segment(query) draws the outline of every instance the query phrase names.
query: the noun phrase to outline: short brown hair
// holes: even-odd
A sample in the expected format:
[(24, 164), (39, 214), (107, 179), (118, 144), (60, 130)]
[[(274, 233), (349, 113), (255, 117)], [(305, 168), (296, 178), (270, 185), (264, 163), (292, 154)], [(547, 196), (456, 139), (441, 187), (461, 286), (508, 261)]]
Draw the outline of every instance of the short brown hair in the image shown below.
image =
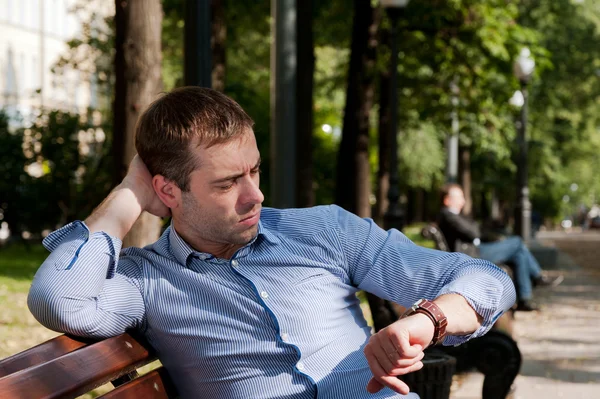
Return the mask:
[(447, 196), (449, 196), (451, 190), (454, 189), (460, 189), (462, 192), (462, 188), (459, 184), (455, 183), (448, 183), (443, 186), (441, 190), (441, 194), (440, 199), (443, 206), (444, 202), (444, 201)]
[(191, 86), (178, 88), (162, 96), (151, 104), (140, 117), (136, 126), (135, 137), (136, 150), (153, 176), (159, 174), (176, 183), (182, 191), (189, 191), (189, 175), (201, 165), (191, 149), (193, 145), (198, 146), (202, 145), (208, 147), (226, 142), (245, 133), (252, 128), (254, 122), (234, 100), (219, 92), (208, 88)]

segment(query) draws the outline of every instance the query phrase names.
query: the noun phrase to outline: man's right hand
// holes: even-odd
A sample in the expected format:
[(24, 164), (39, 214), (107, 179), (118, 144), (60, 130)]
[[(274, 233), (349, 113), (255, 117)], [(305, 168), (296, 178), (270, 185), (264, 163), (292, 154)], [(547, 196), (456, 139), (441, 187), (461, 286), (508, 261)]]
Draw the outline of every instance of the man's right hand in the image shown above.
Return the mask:
[(143, 210), (160, 217), (166, 217), (171, 216), (170, 210), (159, 198), (153, 188), (152, 181), (152, 175), (137, 153), (131, 162), (127, 173), (120, 186), (132, 190)]
[(153, 189), (152, 177), (142, 160), (136, 155), (130, 165), (127, 175), (123, 180), (94, 211), (85, 221), (91, 233), (101, 231), (118, 238), (123, 239), (143, 211), (162, 217), (170, 216), (170, 209), (164, 205)]

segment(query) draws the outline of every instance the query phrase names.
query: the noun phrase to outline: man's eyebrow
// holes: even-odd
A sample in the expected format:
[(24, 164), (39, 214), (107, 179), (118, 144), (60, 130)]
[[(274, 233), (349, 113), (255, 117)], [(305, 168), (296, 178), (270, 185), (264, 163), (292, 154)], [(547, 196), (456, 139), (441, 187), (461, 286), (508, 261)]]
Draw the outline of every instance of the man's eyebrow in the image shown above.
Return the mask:
[[(239, 174), (232, 175), (214, 180), (209, 184), (216, 184), (225, 182), (230, 181), (234, 181), (239, 178), (243, 177), (246, 173), (237, 173)], [(261, 158), (259, 158), (259, 159), (255, 165), (252, 169), (253, 170), (259, 168), (261, 163)]]

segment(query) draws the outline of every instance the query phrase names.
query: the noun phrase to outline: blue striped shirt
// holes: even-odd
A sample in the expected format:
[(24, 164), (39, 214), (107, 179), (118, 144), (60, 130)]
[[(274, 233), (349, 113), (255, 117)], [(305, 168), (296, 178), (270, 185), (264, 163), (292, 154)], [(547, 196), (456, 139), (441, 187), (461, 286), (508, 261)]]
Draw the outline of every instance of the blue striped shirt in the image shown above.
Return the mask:
[(77, 335), (96, 337), (114, 336), (132, 328), (140, 330), (152, 344), (183, 397), (196, 398), (395, 398), (404, 397), (386, 388), (375, 394), (366, 393), (366, 385), (372, 375), (362, 350), (372, 332), (362, 314), (356, 291), (364, 290), (407, 307), (420, 298), (432, 299), (446, 293), (460, 293), (484, 319), (482, 327), (469, 336), (448, 336), (445, 341), (448, 346), (485, 333), (499, 316), (515, 302), (514, 286), (505, 273), (491, 263), (455, 253), (446, 253), (417, 246), (397, 230), (384, 231), (369, 219), (362, 219), (336, 206), (323, 206), (306, 209), (262, 209), (257, 237), (228, 260), (195, 251), (170, 226), (156, 243), (144, 248), (127, 248), (121, 251), (121, 241), (102, 232), (91, 234), (83, 222), (74, 222), (52, 233), (43, 242), (51, 253), (35, 276), (28, 299), (29, 308), (37, 319), (48, 328)]

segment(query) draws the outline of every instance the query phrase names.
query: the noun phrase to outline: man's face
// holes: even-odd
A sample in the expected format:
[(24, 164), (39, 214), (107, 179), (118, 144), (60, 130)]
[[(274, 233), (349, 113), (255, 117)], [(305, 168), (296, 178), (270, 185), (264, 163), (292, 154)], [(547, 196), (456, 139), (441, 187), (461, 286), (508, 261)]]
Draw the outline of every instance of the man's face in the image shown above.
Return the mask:
[(465, 199), (463, 191), (460, 188), (454, 187), (450, 189), (448, 194), (445, 199), (445, 205), (449, 208), (453, 209), (459, 212), (462, 210), (465, 204)]
[(246, 245), (257, 233), (261, 207), (264, 197), (259, 188), (259, 175), (260, 157), (253, 131), (249, 132), (224, 144), (215, 145), (209, 148), (201, 147), (194, 149), (201, 165), (190, 176), (190, 192), (182, 192), (181, 207), (173, 216), (183, 235), (198, 241), (217, 245), (221, 244)]

